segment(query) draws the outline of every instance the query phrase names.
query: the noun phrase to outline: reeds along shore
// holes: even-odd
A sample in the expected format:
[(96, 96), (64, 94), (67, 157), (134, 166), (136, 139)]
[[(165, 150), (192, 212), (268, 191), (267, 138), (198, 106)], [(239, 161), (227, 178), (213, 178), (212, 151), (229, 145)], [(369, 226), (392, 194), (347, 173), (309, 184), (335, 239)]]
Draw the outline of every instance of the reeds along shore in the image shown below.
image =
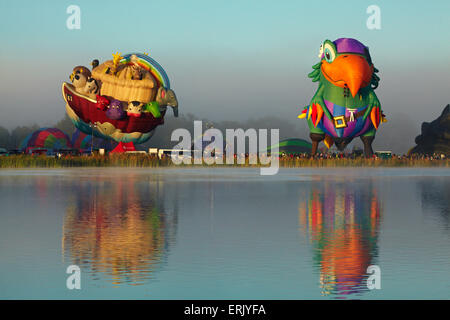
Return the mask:
[[(174, 164), (169, 155), (160, 159), (156, 156), (120, 154), (122, 155), (101, 156), (97, 155), (93, 156), (68, 156), (59, 158), (44, 156), (16, 155), (0, 157), (0, 168), (57, 168), (80, 167), (190, 167), (199, 165), (182, 164), (178, 165)], [(368, 159), (362, 157), (352, 158), (320, 158), (298, 157), (279, 157), (279, 167), (384, 167), (450, 167), (450, 160), (431, 157), (411, 158), (413, 157), (394, 157), (387, 159), (376, 158)], [(215, 164), (209, 165), (205, 163), (201, 164), (203, 166), (234, 167), (259, 167), (263, 165), (259, 164), (250, 164), (247, 157), (244, 164), (236, 164), (236, 158), (234, 164), (222, 164)]]

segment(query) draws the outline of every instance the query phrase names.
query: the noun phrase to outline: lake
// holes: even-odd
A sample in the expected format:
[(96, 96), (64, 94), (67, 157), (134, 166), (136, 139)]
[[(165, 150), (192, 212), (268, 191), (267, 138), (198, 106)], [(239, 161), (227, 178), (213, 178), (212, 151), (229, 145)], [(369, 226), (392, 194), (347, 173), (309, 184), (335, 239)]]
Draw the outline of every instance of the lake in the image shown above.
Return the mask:
[[(260, 176), (257, 168), (214, 168), (126, 169), (120, 168), (0, 170), (0, 298), (5, 299), (450, 299), (450, 170), (445, 168), (375, 168), (317, 169), (309, 168), (281, 169), (276, 176)], [(69, 290), (66, 285), (69, 265), (79, 265), (81, 289)], [(369, 289), (368, 278), (376, 274), (380, 289)]]

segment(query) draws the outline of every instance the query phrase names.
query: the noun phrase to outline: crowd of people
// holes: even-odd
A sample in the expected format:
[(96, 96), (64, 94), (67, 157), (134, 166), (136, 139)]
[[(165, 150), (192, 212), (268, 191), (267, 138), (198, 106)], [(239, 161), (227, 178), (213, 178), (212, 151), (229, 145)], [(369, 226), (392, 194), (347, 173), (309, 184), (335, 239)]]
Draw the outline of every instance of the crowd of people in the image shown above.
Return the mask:
[[(316, 155), (312, 156), (308, 153), (292, 154), (282, 154), (279, 158), (299, 158), (304, 159), (314, 157), (312, 158), (319, 159), (354, 159), (362, 157), (364, 155), (361, 153), (317, 153)], [(374, 153), (372, 158), (377, 159), (399, 159), (422, 160), (443, 160), (447, 159), (446, 154), (440, 154), (434, 153), (430, 155), (422, 154), (409, 154), (411, 155), (403, 154), (402, 155), (396, 154), (381, 154)]]
[[(355, 159), (364, 158), (364, 154), (361, 152), (344, 153), (334, 152), (325, 153), (323, 152), (319, 152), (312, 156), (310, 153), (303, 152), (305, 153), (280, 153), (279, 159), (283, 160), (296, 159)], [(434, 153), (430, 155), (422, 154), (413, 154), (407, 155), (407, 154), (379, 153), (374, 153), (372, 157), (374, 159), (386, 159), (409, 160), (445, 160), (449, 158), (444, 154)], [(234, 154), (234, 159), (245, 159), (247, 160), (259, 157), (255, 154), (243, 153), (241, 154)], [(170, 158), (170, 154), (163, 154), (160, 158)], [(225, 161), (226, 155), (223, 156)], [(215, 155), (216, 158), (220, 156)]]
[[(359, 159), (364, 158), (364, 154), (361, 152), (353, 152), (349, 153), (339, 152), (319, 152), (314, 155), (306, 152), (302, 153), (286, 153), (282, 152), (279, 156), (279, 160), (314, 159)], [(439, 153), (427, 154), (401, 154), (388, 153), (374, 153), (371, 159), (384, 159), (411, 160), (430, 161), (447, 160), (450, 158), (444, 154)], [(98, 151), (94, 151), (93, 153), (89, 152), (82, 153), (78, 152), (54, 152), (54, 157), (59, 159), (64, 158), (71, 157), (95, 155), (99, 155)], [(233, 154), (234, 160), (245, 159), (247, 163), (249, 160), (258, 159), (258, 155), (246, 153), (240, 154)], [(171, 153), (155, 154), (147, 153), (147, 157), (165, 159), (171, 159)], [(25, 154), (22, 152), (15, 153), (11, 153), (10, 155), (15, 155)], [(209, 155), (210, 157), (219, 158), (221, 155)], [(195, 154), (189, 153), (188, 158), (193, 158)], [(226, 162), (226, 153), (223, 157), (224, 162)], [(203, 157), (207, 156), (206, 152)], [(268, 156), (272, 156), (269, 153)]]

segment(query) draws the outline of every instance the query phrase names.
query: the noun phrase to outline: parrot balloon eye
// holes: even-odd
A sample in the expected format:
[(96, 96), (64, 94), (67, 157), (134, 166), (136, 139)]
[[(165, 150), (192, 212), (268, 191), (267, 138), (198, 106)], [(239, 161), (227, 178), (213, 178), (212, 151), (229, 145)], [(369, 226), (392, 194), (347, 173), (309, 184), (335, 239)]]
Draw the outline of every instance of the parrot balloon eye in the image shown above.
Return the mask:
[(327, 42), (325, 42), (323, 46), (324, 57), (327, 62), (329, 63), (333, 62), (336, 56), (336, 51), (334, 47), (331, 43)]

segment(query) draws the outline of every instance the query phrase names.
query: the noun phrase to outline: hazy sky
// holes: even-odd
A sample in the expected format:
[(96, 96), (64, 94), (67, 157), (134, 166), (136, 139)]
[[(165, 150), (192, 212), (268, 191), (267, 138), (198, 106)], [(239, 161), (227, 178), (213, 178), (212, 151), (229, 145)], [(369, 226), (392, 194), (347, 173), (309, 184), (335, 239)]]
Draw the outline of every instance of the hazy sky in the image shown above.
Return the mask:
[[(355, 37), (370, 47), (372, 58), (381, 78), (380, 86), (376, 91), (387, 116), (407, 113), (417, 127), (422, 121), (435, 119), (450, 100), (450, 1), (260, 1), (128, 1), (2, 1), (0, 3), (0, 33), (1, 37), (0, 56), (2, 63), (0, 78), (0, 124), (10, 129), (17, 125), (36, 123), (40, 125), (51, 125), (64, 116), (65, 110), (60, 88), (62, 81), (69, 81), (68, 77), (74, 65), (87, 65), (96, 57), (101, 61), (110, 59), (113, 52), (149, 52), (166, 70), (179, 100), (181, 113), (189, 113), (214, 120), (244, 120), (250, 117), (274, 115), (294, 121), (300, 126), (306, 126), (306, 121), (296, 120), (299, 109), (308, 104), (317, 86), (307, 77), (312, 65), (318, 62), (318, 48), (323, 40), (344, 37)], [(67, 6), (77, 4), (81, 9), (81, 30), (70, 30), (66, 28)], [(367, 6), (377, 4), (381, 10), (381, 30), (369, 30), (366, 26)]]

